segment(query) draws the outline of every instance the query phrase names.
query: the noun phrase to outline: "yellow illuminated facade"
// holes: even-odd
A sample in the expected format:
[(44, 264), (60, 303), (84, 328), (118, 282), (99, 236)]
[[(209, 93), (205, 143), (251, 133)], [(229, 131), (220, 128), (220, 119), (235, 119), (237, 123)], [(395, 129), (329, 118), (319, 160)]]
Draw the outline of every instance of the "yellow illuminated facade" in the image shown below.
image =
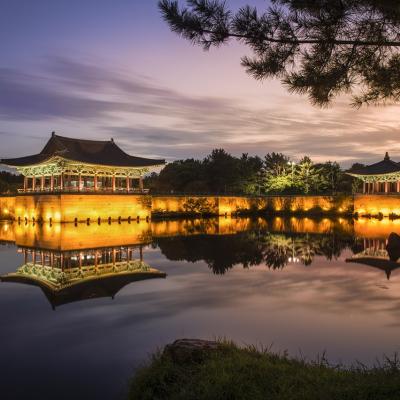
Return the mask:
[(335, 197), (336, 196), (274, 196), (258, 197), (224, 196), (154, 196), (152, 199), (152, 213), (159, 215), (164, 215), (178, 213), (186, 213), (194, 209), (197, 203), (198, 209), (206, 213), (220, 215), (230, 215), (242, 212), (261, 211), (267, 211), (279, 213), (310, 213), (314, 212), (323, 213), (352, 214), (353, 210), (353, 200), (352, 196)]
[(13, 197), (0, 197), (0, 219), (14, 219), (18, 221), (69, 222), (99, 222), (123, 220), (146, 219), (155, 216), (167, 216), (171, 215), (198, 214), (229, 216), (240, 213), (263, 212), (290, 214), (302, 213), (339, 214), (348, 215), (353, 213), (353, 198), (349, 196), (340, 197), (326, 196), (277, 196), (259, 197), (221, 196), (160, 196), (121, 194), (80, 194), (65, 193), (61, 194), (50, 194), (20, 195)]
[(376, 216), (380, 215), (386, 217), (393, 215), (400, 216), (400, 194), (395, 194), (377, 195), (370, 194), (366, 195), (359, 195), (355, 196), (354, 203), (354, 212), (362, 216)]
[(70, 222), (104, 222), (109, 221), (143, 219), (150, 218), (151, 214), (151, 198), (146, 195), (125, 195), (121, 194), (117, 195), (95, 194), (67, 194), (49, 195), (30, 195), (16, 196), (15, 200), (14, 219), (18, 221)]

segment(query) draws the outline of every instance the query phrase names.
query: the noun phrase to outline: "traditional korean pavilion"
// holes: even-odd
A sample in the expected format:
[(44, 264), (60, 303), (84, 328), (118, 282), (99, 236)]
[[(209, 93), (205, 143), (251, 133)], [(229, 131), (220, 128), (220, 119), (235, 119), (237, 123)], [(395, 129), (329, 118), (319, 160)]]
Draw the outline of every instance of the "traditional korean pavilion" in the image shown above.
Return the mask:
[(109, 192), (140, 193), (145, 192), (143, 185), (143, 175), (150, 172), (152, 168), (164, 165), (166, 160), (145, 158), (128, 155), (112, 139), (108, 141), (99, 141), (70, 138), (57, 135), (53, 132), (50, 139), (40, 153), (24, 157), (11, 159), (2, 159), (0, 163), (16, 168), (24, 177), (24, 187), (19, 191), (28, 193), (45, 192)]
[(386, 153), (384, 158), (382, 161), (354, 170), (347, 171), (348, 174), (362, 180), (363, 184), (363, 194), (396, 193), (400, 193), (400, 163), (391, 160), (387, 152)]

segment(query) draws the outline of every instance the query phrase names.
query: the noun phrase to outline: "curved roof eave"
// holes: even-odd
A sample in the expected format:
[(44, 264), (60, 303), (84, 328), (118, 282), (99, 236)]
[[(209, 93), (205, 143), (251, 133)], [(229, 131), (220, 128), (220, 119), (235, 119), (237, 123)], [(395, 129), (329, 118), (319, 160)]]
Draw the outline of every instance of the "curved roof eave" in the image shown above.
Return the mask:
[(157, 167), (163, 166), (166, 164), (165, 160), (156, 160), (160, 162), (152, 164), (132, 166), (126, 165), (105, 164), (105, 163), (100, 164), (84, 161), (63, 155), (50, 155), (41, 160), (33, 163), (20, 165), (11, 163), (12, 161), (18, 159), (1, 159), (0, 163), (9, 167), (16, 168), (26, 168), (33, 167), (37, 165), (41, 165), (60, 158), (68, 161), (99, 167), (119, 168), (128, 169), (135, 169)]

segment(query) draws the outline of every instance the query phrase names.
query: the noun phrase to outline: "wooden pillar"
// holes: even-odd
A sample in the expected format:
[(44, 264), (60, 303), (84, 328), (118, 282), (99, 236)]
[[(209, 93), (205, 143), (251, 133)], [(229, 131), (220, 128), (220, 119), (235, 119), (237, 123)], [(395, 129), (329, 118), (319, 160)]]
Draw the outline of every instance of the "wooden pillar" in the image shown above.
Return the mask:
[(94, 191), (97, 191), (98, 190), (97, 179), (97, 175), (94, 175)]
[(33, 251), (32, 252), (32, 262), (34, 266), (36, 263), (36, 254), (35, 250)]
[(50, 191), (53, 192), (54, 190), (54, 177), (55, 176), (51, 175), (50, 180)]
[(139, 188), (142, 193), (143, 190), (143, 178), (141, 175), (139, 178)]
[(112, 253), (112, 264), (115, 265), (116, 261), (116, 252), (115, 248), (113, 248)]
[(386, 182), (384, 184), (384, 189), (385, 193), (388, 193), (389, 189), (389, 184), (390, 183)]
[(35, 191), (36, 183), (36, 178), (34, 175), (32, 178), (32, 191)]
[(130, 190), (130, 178), (128, 177), (126, 177), (126, 189), (128, 193)]
[(142, 246), (139, 247), (140, 253), (140, 260), (142, 263), (143, 259), (143, 251)]
[(44, 186), (45, 178), (46, 177), (42, 176), (40, 178), (40, 190), (43, 191), (44, 191)]
[(364, 195), (367, 191), (367, 184), (364, 180), (363, 182), (363, 193)]
[(60, 189), (63, 190), (64, 188), (64, 173), (61, 173), (60, 178)]
[(26, 192), (27, 188), (28, 179), (25, 175), (24, 177), (24, 192)]
[(24, 264), (27, 264), (28, 257), (27, 250), (25, 249), (23, 250), (24, 254)]
[(113, 175), (112, 178), (112, 191), (115, 192), (116, 186), (115, 187), (116, 182), (115, 175)]
[(400, 181), (397, 181), (396, 184), (396, 190), (399, 194), (400, 190)]
[(81, 191), (82, 179), (81, 173), (79, 173), (78, 178), (78, 191)]

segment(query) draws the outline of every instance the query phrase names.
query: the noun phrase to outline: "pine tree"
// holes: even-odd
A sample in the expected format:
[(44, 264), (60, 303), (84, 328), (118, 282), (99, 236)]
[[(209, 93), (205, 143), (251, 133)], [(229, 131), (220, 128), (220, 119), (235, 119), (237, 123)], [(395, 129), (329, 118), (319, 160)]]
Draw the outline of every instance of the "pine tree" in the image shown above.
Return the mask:
[(236, 39), (250, 48), (253, 53), (251, 57), (246, 56), (242, 58), (242, 64), (251, 75), (257, 79), (263, 79), (273, 77), (280, 79), (289, 91), (307, 95), (312, 103), (321, 106), (327, 106), (336, 95), (352, 92), (354, 106), (400, 100), (400, 2), (396, 0), (272, 0), (272, 6), (263, 11), (251, 6), (243, 6), (237, 13), (228, 9), (225, 0), (187, 0), (185, 8), (180, 8), (177, 0), (160, 0), (159, 5), (162, 15), (173, 31), (205, 49), (225, 43), (232, 39)]

